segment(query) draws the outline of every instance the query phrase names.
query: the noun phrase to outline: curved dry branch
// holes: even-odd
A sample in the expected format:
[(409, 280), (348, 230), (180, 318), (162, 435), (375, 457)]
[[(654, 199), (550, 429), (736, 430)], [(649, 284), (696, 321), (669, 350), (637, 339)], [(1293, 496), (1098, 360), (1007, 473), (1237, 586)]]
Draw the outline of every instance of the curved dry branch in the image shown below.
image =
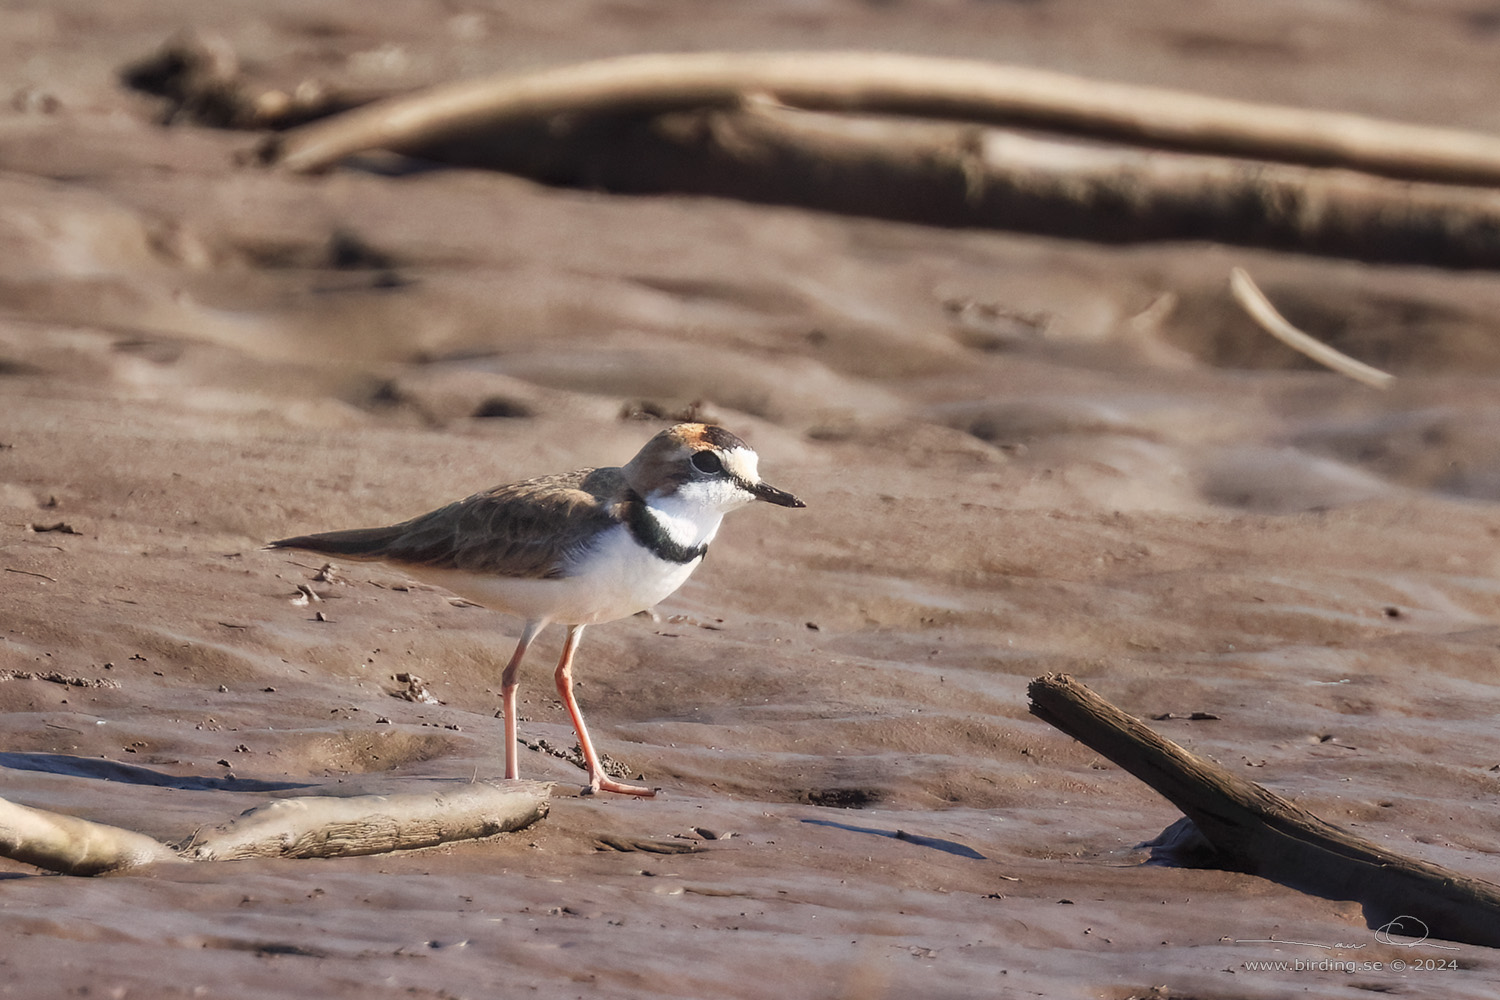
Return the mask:
[(1340, 165), (1399, 176), (1481, 183), (1500, 183), (1500, 138), (1470, 132), (1386, 121), (1350, 114), (1263, 105), (1163, 89), (1090, 80), (1054, 72), (982, 62), (873, 52), (653, 54), (630, 56), (522, 74), (503, 74), (438, 86), (414, 94), (383, 101), (289, 131), (265, 149), (266, 158), (298, 172), (321, 170), (348, 156), (371, 149), (407, 149), (469, 129), (490, 129), (567, 114), (632, 114), (729, 105), (760, 95), (803, 109), (902, 114), (989, 123), (1026, 124), (1158, 145), (1320, 165)]
[(1282, 316), (1244, 269), (1236, 267), (1231, 270), (1230, 283), (1233, 296), (1257, 324), (1287, 345), (1332, 370), (1377, 389), (1387, 389), (1395, 376), (1357, 360), (1319, 341), (1293, 325)]

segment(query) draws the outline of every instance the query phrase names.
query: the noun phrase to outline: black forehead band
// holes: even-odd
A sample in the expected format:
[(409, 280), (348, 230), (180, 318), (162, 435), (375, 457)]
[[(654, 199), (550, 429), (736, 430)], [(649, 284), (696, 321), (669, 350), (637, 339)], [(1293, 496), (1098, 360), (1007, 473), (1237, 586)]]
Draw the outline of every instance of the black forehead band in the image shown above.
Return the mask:
[(704, 428), (701, 436), (702, 440), (714, 448), (723, 451), (735, 449), (746, 449), (744, 442), (735, 435), (721, 427), (716, 425), (709, 425)]

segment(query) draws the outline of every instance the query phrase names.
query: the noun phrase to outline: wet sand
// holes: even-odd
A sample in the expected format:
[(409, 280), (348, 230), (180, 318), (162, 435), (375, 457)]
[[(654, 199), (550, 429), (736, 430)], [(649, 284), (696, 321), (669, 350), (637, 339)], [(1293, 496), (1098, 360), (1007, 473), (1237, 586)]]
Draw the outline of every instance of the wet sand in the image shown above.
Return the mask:
[[(656, 614), (590, 629), (579, 656), (580, 696), (602, 750), (665, 791), (653, 801), (559, 796), (540, 825), (490, 841), (387, 858), (185, 865), (90, 881), (0, 863), (0, 994), (31, 997), (1212, 997), (1493, 995), (1500, 959), (1478, 946), (1382, 944), (1355, 903), (1310, 897), (1252, 876), (1150, 865), (1145, 848), (1179, 813), (1132, 777), (1026, 714), (1025, 683), (1045, 671), (1070, 671), (1171, 738), (1391, 849), (1497, 882), (1500, 465), (1495, 276), (1356, 264), (1205, 245), (1102, 246), (1002, 233), (951, 231), (706, 199), (609, 197), (472, 171), (287, 177), (236, 163), (251, 136), (154, 122), (159, 105), (119, 87), (116, 72), (189, 22), (224, 33), (256, 79), (393, 86), (625, 52), (703, 48), (866, 47), (989, 58), (1232, 95), (1500, 131), (1490, 90), (1496, 22), (1473, 5), (1233, 4), (558, 4), (546, 8), (344, 3), (111, 4), (65, 0), (0, 12), (0, 446), (0, 760), (7, 798), (176, 839), (273, 797), (323, 785), (366, 790), (500, 773), (498, 674), (519, 624), (370, 565), (322, 583), (316, 556), (259, 549), (271, 537), (403, 518), (501, 481), (627, 459), (663, 421), (621, 414), (697, 412), (723, 422), (761, 452), (763, 474), (810, 505), (733, 514), (701, 571)], [(1399, 378), (1382, 394), (1316, 369), (1255, 330), (1228, 298), (1227, 273), (1247, 267), (1293, 320)], [(572, 745), (547, 672), (561, 637), (547, 634), (522, 677), (522, 737)], [(577, 784), (583, 772), (543, 751), (522, 751), (523, 775)], [(695, 846), (684, 855), (600, 849), (600, 836)], [(401, 672), (420, 675), (441, 705), (393, 698)], [(1304, 967), (1323, 962), (1387, 962), (1378, 972)]]

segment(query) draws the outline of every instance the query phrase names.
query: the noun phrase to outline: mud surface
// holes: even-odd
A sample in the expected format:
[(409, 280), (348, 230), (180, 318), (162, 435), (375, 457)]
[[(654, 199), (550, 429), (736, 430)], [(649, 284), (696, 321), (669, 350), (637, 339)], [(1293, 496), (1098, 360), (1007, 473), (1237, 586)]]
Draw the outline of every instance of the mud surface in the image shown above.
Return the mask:
[[(0, 994), (30, 997), (1072, 997), (1493, 996), (1500, 960), (1482, 947), (1383, 944), (1354, 903), (1313, 898), (1250, 876), (1149, 865), (1143, 847), (1179, 815), (1140, 783), (1026, 714), (1027, 680), (1066, 670), (1183, 744), (1391, 849), (1498, 882), (1500, 465), (1500, 281), (1490, 274), (1370, 266), (1201, 245), (1103, 246), (986, 232), (947, 231), (705, 199), (607, 197), (468, 170), (291, 177), (240, 164), (252, 136), (157, 122), (161, 106), (120, 86), (117, 71), (187, 24), (219, 32), (267, 86), (314, 76), (349, 86), (391, 87), (626, 52), (723, 48), (871, 48), (980, 57), (1238, 96), (1500, 131), (1492, 80), (1500, 18), (1476, 3), (782, 3), (445, 3), (155, 2), (62, 1), (0, 8), (0, 721), (5, 797), (175, 839), (278, 794), (500, 772), (498, 675), (519, 624), (374, 566), (349, 565), (327, 582), (315, 556), (259, 550), (271, 537), (403, 518), (498, 482), (629, 458), (672, 413), (717, 418), (757, 447), (766, 477), (809, 503), (732, 515), (704, 568), (657, 613), (591, 629), (579, 654), (580, 695), (602, 749), (665, 793), (655, 801), (561, 797), (541, 825), (485, 843), (387, 858), (184, 866), (95, 881), (0, 865)], [(1256, 331), (1229, 300), (1226, 277), (1244, 265), (1296, 323), (1400, 377), (1381, 394), (1316, 369)], [(560, 637), (547, 635), (522, 678), (523, 738), (573, 744), (547, 673)], [(1258, 970), (1246, 963), (1399, 961), (1407, 971)], [(577, 783), (583, 773), (558, 756), (523, 749), (525, 776)], [(696, 846), (684, 855), (601, 848), (599, 838)], [(403, 700), (397, 674), (417, 674), (441, 705)]]

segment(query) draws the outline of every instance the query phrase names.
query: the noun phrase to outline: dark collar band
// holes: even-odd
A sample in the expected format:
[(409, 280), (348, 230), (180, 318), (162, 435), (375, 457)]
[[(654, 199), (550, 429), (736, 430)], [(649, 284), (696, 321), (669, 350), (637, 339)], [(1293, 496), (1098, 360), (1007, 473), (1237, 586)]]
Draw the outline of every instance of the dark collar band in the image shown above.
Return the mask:
[(664, 561), (681, 564), (691, 563), (703, 557), (709, 547), (705, 543), (690, 547), (685, 546), (673, 539), (642, 498), (633, 494), (626, 502), (626, 523), (633, 538), (645, 548)]

